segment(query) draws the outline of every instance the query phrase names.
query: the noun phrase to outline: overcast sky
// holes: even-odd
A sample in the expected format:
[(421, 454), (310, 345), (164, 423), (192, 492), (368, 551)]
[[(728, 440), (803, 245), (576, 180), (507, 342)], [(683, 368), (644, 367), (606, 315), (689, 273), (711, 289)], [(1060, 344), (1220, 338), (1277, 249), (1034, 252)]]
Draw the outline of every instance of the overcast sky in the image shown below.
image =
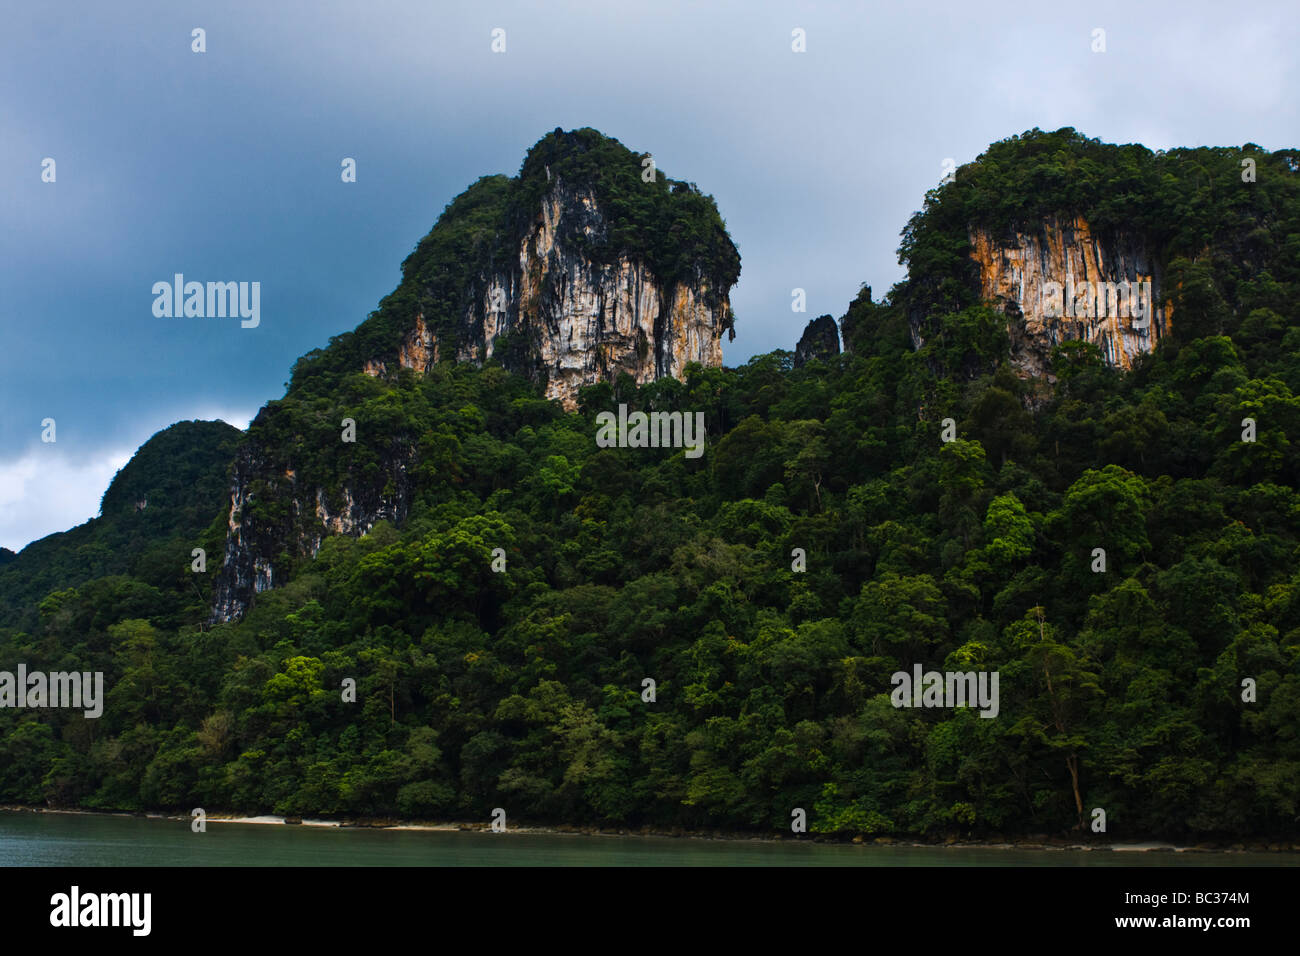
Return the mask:
[[(265, 400), (280, 397), (294, 359), (363, 320), (398, 280), (400, 264), (451, 199), (482, 174), (516, 173), (528, 147), (553, 128), (593, 126), (714, 196), (742, 256), (735, 342), (723, 342), (726, 365), (794, 344), (807, 320), (827, 311), (839, 318), (863, 281), (881, 295), (902, 275), (895, 256), (900, 230), (942, 174), (942, 161), (969, 162), (993, 141), (1033, 128), (1075, 127), (1090, 137), (1162, 147), (1256, 143), (1268, 149), (1296, 147), (1299, 31), (1294, 3), (1135, 2), (1078, 4), (973, 3), (577, 2), (127, 2), (6, 2), (0, 11), (0, 545), (15, 548), (93, 517), (107, 482), (141, 442), (176, 420), (220, 417), (242, 428)], [(261, 282), (261, 324), (244, 330), (237, 319), (156, 319), (151, 287), (179, 272), (189, 279)], [(791, 289), (806, 289), (807, 314), (791, 313)], [(343, 157), (357, 160), (357, 183), (339, 180)], [(56, 443), (40, 441), (45, 418), (56, 419)], [(192, 52), (195, 27), (206, 30), (206, 53)], [(791, 50), (794, 29), (806, 31), (806, 53)], [(55, 183), (41, 181), (44, 159), (55, 159)], [(495, 28), (505, 30), (505, 53), (491, 51)], [(1105, 30), (1105, 52), (1093, 52), (1095, 29)]]

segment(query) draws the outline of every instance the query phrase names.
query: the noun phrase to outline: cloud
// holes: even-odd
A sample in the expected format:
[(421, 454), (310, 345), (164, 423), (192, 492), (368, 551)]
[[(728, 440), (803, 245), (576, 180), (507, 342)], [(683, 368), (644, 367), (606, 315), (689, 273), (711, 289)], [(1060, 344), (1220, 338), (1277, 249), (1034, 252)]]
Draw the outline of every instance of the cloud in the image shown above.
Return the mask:
[(261, 405), (252, 409), (244, 408), (232, 408), (202, 407), (198, 410), (173, 419), (169, 424), (184, 420), (215, 421), (222, 421), (245, 432), (260, 409)]

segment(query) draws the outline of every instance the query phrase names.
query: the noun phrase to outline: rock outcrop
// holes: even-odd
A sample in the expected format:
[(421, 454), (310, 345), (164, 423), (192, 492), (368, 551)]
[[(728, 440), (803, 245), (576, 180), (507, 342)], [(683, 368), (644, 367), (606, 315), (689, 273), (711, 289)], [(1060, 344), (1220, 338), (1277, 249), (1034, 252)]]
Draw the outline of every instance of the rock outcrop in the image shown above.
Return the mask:
[(1033, 230), (998, 236), (979, 228), (969, 229), (970, 255), (977, 268), (980, 298), (996, 304), (1008, 314), (1012, 364), (1026, 377), (1046, 377), (1052, 348), (1064, 340), (1080, 339), (1097, 345), (1106, 363), (1126, 370), (1138, 354), (1150, 352), (1169, 329), (1172, 306), (1161, 303), (1161, 270), (1140, 236), (1120, 235), (1103, 240), (1093, 234), (1083, 217), (1049, 218)]
[(796, 346), (793, 364), (797, 369), (813, 359), (826, 360), (835, 357), (840, 353), (840, 346), (838, 328), (833, 317), (828, 314), (810, 320)]
[[(399, 344), (395, 358), (368, 358), (361, 367), (368, 375), (383, 376), (402, 366), (423, 374), (445, 356), (479, 365), (495, 356), (510, 370), (546, 381), (545, 395), (573, 411), (580, 387), (627, 373), (640, 385), (665, 376), (681, 378), (689, 362), (713, 368), (722, 364), (721, 341), (724, 331), (734, 335), (728, 289), (714, 286), (706, 274), (684, 281), (658, 276), (644, 259), (623, 252), (608, 262), (585, 254), (584, 247), (607, 243), (610, 226), (592, 187), (571, 184), (555, 176), (529, 229), (518, 240), (509, 261), (474, 278), (475, 294), (469, 299), (447, 349), (421, 311)], [(504, 342), (523, 346), (504, 352), (498, 347)]]
[[(608, 263), (584, 256), (582, 246), (606, 241), (610, 226), (592, 188), (568, 184), (556, 176), (529, 231), (520, 239), (515, 260), (486, 276), (481, 294), (469, 305), (464, 316), (465, 334), (455, 355), (458, 361), (481, 362), (492, 357), (503, 336), (521, 336), (535, 347), (522, 372), (546, 377), (546, 397), (559, 400), (567, 410), (576, 408), (578, 388), (628, 372), (639, 385), (665, 376), (682, 377), (686, 364), (721, 365), (721, 336), (729, 327), (728, 289), (711, 289), (705, 276), (690, 282), (675, 282), (656, 275), (645, 261), (621, 253)], [(436, 351), (438, 342), (422, 339), (423, 347), (409, 349), (413, 368), (427, 364), (430, 346)]]
[(640, 385), (664, 376), (681, 377), (688, 363), (719, 367), (723, 333), (734, 335), (729, 290), (739, 276), (739, 256), (713, 203), (692, 184), (664, 178), (645, 158), (590, 129), (550, 133), (530, 150), (517, 178), (485, 177), (452, 202), (403, 267), (403, 282), (357, 332), (351, 369), (386, 377), (405, 367), (422, 374), (442, 360), (481, 364), (494, 359), (507, 369), (545, 383), (544, 395), (573, 410), (579, 388), (626, 373)]
[(415, 455), (413, 446), (397, 439), (389, 442), (379, 461), (382, 484), (363, 480), (345, 484), (333, 495), (317, 484), (301, 481), (295, 468), (284, 467), (282, 454), (253, 440), (240, 447), (232, 467), (231, 505), (228, 518), (226, 542), (211, 618), (215, 623), (242, 618), (254, 596), (279, 584), (288, 570), (286, 560), (316, 556), (326, 535), (364, 535), (383, 519), (400, 525), (407, 517), (412, 491), (410, 474)]

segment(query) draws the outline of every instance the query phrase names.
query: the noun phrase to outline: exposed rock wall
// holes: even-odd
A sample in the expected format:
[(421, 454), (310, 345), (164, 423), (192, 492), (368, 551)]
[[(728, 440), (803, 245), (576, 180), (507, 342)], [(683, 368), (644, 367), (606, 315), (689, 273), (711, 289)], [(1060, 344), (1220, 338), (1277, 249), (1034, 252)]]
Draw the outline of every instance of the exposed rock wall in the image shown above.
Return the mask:
[[(721, 340), (730, 307), (726, 290), (710, 290), (702, 277), (693, 284), (663, 282), (643, 262), (622, 256), (605, 263), (584, 254), (584, 248), (603, 241), (609, 226), (590, 189), (569, 187), (557, 177), (510, 264), (484, 277), (466, 310), (455, 359), (478, 364), (493, 356), (504, 337), (520, 337), (527, 348), (509, 352), (503, 362), (509, 369), (547, 380), (546, 395), (573, 410), (580, 387), (627, 373), (640, 385), (664, 376), (681, 377), (688, 362), (717, 367), (722, 363)], [(422, 373), (440, 359), (440, 344), (421, 316), (400, 347), (398, 363)], [(370, 361), (363, 370), (375, 376), (389, 371), (383, 362)]]
[(257, 594), (282, 584), (289, 569), (284, 561), (316, 555), (325, 536), (332, 534), (363, 535), (384, 519), (399, 524), (407, 517), (411, 491), (409, 475), (414, 449), (395, 441), (382, 459), (383, 489), (362, 481), (344, 484), (332, 497), (322, 487), (305, 485), (292, 467), (285, 466), (272, 451), (250, 441), (239, 449), (232, 470), (231, 494), (226, 543), (211, 619), (215, 623), (242, 618)]
[[(981, 298), (997, 303), (1010, 317), (1011, 361), (1028, 377), (1046, 376), (1052, 347), (1065, 340), (1081, 339), (1098, 345), (1107, 364), (1127, 369), (1137, 355), (1150, 351), (1169, 328), (1172, 307), (1161, 303), (1161, 271), (1140, 237), (1122, 234), (1104, 239), (1097, 237), (1081, 217), (1046, 220), (1035, 230), (999, 236), (982, 229), (969, 230), (970, 254), (977, 267)], [(1127, 305), (1122, 300), (1125, 281), (1138, 299)]]

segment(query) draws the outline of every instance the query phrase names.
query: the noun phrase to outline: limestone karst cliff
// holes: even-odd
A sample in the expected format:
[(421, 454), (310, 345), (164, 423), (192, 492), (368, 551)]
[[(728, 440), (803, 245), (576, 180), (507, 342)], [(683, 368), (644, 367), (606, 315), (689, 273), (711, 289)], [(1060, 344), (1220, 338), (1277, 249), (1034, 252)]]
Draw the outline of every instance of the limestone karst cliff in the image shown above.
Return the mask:
[(483, 363), (489, 360), (545, 384), (544, 394), (572, 411), (580, 387), (628, 373), (639, 385), (663, 376), (681, 377), (687, 363), (720, 366), (722, 334), (734, 334), (729, 292), (739, 275), (739, 256), (712, 201), (692, 184), (668, 179), (645, 157), (592, 130), (555, 131), (532, 147), (517, 178), (485, 177), (454, 201), (404, 265), (402, 283), (355, 333), (339, 337), (335, 356), (308, 356), (308, 364), (326, 358), (335, 369), (388, 377), (403, 367), (423, 374), (440, 361)]
[[(1103, 364), (1127, 371), (1138, 356), (1152, 351), (1171, 331), (1174, 306), (1166, 295), (1164, 270), (1160, 258), (1151, 251), (1153, 243), (1138, 230), (1093, 230), (1083, 215), (1052, 213), (998, 229), (981, 222), (965, 222), (952, 231), (961, 251), (944, 273), (936, 269), (910, 275), (898, 300), (904, 305), (913, 348), (922, 349), (927, 343), (962, 339), (951, 318), (963, 308), (979, 304), (990, 306), (1002, 314), (1008, 364), (1021, 378), (1037, 381), (1036, 402), (1054, 380), (1051, 370), (1053, 349), (1067, 341), (1082, 341), (1094, 345)], [(970, 375), (983, 368), (969, 357), (948, 371)], [(846, 341), (854, 329), (853, 308), (845, 319)]]
[[(610, 225), (592, 186), (572, 184), (554, 174), (537, 214), (510, 257), (477, 276), (449, 348), (420, 311), (392, 357), (367, 359), (361, 368), (370, 375), (385, 375), (402, 366), (423, 374), (444, 357), (479, 364), (495, 357), (507, 368), (546, 381), (545, 395), (572, 411), (580, 387), (628, 373), (639, 385), (666, 376), (681, 377), (688, 362), (713, 367), (721, 365), (721, 337), (732, 328), (727, 289), (713, 284), (712, 276), (700, 273), (686, 281), (660, 276), (644, 258), (620, 250), (607, 262), (586, 254), (585, 244), (607, 240)], [(502, 351), (501, 343), (522, 341), (526, 348)]]
[[(690, 362), (713, 368), (722, 364), (721, 338), (735, 323), (728, 295), (739, 274), (739, 256), (711, 199), (692, 184), (665, 178), (646, 157), (593, 130), (555, 131), (531, 148), (517, 177), (485, 176), (454, 200), (402, 266), (402, 281), (365, 322), (297, 362), (288, 398), (326, 392), (333, 401), (338, 384), (357, 372), (390, 383), (408, 369), (423, 377), (443, 363), (496, 363), (537, 383), (544, 397), (574, 410), (581, 387), (627, 375), (640, 385), (665, 376), (682, 377)], [(292, 562), (316, 554), (326, 535), (365, 535), (378, 521), (404, 522), (410, 503), (410, 473), (421, 464), (419, 437), (366, 420), (357, 424), (367, 451), (364, 465), (349, 458), (322, 481), (321, 469), (302, 466), (339, 440), (323, 426), (310, 444), (285, 423), (285, 410), (272, 403), (257, 417), (233, 467), (227, 541), (212, 613), (214, 621), (238, 619), (255, 594), (282, 583)]]
[(1128, 233), (1105, 239), (1095, 236), (1086, 221), (1079, 216), (1046, 218), (1031, 229), (1001, 235), (981, 226), (969, 228), (970, 255), (977, 268), (980, 299), (997, 304), (1007, 315), (1011, 363), (1025, 375), (1035, 377), (1047, 375), (1052, 347), (1066, 340), (1083, 340), (1097, 345), (1106, 364), (1127, 369), (1138, 354), (1150, 352), (1168, 330), (1171, 306), (1161, 303), (1162, 273), (1143, 240)]
[[(567, 410), (575, 407), (579, 387), (627, 372), (640, 384), (665, 376), (681, 377), (688, 362), (717, 367), (721, 364), (721, 336), (729, 327), (728, 289), (711, 287), (709, 276), (699, 275), (676, 281), (659, 276), (644, 259), (620, 250), (607, 261), (594, 260), (583, 254), (583, 243), (606, 240), (609, 222), (593, 187), (567, 183), (558, 175), (553, 178), (535, 220), (519, 241), (518, 255), (492, 271), (464, 315), (466, 334), (457, 349), (456, 360), (479, 362), (492, 357), (501, 337), (522, 333), (536, 346), (524, 369), (547, 379), (546, 397), (560, 400)], [(413, 358), (424, 359), (428, 347), (412, 342)]]
[[(1126, 371), (1168, 337), (1192, 338), (1227, 331), (1232, 318), (1222, 304), (1238, 275), (1259, 269), (1284, 240), (1243, 212), (1255, 194), (1240, 175), (1210, 174), (1206, 165), (1241, 156), (1232, 150), (1153, 152), (1139, 145), (1110, 146), (1066, 128), (1049, 133), (1037, 129), (996, 143), (926, 195), (925, 202), (903, 231), (899, 255), (909, 274), (887, 298), (904, 313), (912, 343), (936, 373), (971, 379), (1003, 363), (1032, 385), (1026, 399), (1032, 406), (1049, 399), (1058, 346), (1082, 341), (1103, 365)], [(848, 315), (846, 343), (859, 316)], [(1208, 227), (1210, 206), (1218, 210), (1215, 228)], [(868, 303), (857, 303), (849, 312), (869, 313)]]
[(411, 487), (410, 468), (417, 451), (411, 443), (398, 439), (388, 442), (388, 454), (380, 454), (377, 473), (383, 476), (383, 484), (358, 474), (335, 489), (326, 489), (323, 482), (299, 480), (297, 470), (285, 464), (285, 451), (268, 442), (247, 441), (239, 448), (233, 466), (226, 540), (217, 581), (212, 617), (214, 621), (236, 620), (245, 613), (253, 596), (280, 584), (288, 562), (294, 558), (316, 556), (325, 537), (334, 534), (358, 536), (369, 532), (378, 522), (386, 520), (399, 525), (408, 515)]

